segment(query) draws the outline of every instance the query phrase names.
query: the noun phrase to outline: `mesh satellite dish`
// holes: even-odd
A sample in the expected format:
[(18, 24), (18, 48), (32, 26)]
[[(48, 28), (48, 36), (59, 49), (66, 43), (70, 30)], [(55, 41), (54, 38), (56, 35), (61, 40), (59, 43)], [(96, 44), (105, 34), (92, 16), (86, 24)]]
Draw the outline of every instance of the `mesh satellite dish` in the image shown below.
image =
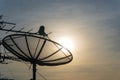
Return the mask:
[[(12, 32), (17, 34), (11, 34), (10, 36), (10, 34), (3, 38), (2, 41), (2, 45), (9, 51), (17, 57), (18, 58), (6, 57), (6, 58), (14, 60), (14, 59), (17, 60), (17, 58), (27, 62), (30, 62), (33, 66), (33, 79), (31, 80), (36, 80), (36, 65), (45, 66), (54, 66), (66, 64), (72, 61), (73, 57), (70, 51), (69, 50), (58, 43), (49, 39), (48, 34), (45, 33), (45, 28), (42, 24), (42, 27), (41, 25), (38, 32), (34, 33), (29, 32), (32, 30), (32, 29), (26, 32), (21, 30), (25, 29), (24, 28), (24, 27), (19, 30), (15, 30), (16, 24), (14, 23), (4, 21), (0, 21), (0, 30), (2, 31), (6, 31), (6, 35), (8, 32)], [(12, 25), (12, 27), (10, 29), (6, 28), (6, 25)], [(2, 19), (2, 16), (0, 16), (0, 19)], [(1, 59), (1, 55), (0, 57)]]
[(41, 36), (28, 34), (13, 34), (6, 36), (2, 41), (3, 46), (9, 51), (16, 56), (24, 61), (29, 62), (32, 64), (33, 64), (33, 80), (36, 80), (36, 64), (40, 65), (41, 66), (54, 66), (66, 64), (72, 61), (73, 57), (70, 51), (58, 43), (47, 38)]

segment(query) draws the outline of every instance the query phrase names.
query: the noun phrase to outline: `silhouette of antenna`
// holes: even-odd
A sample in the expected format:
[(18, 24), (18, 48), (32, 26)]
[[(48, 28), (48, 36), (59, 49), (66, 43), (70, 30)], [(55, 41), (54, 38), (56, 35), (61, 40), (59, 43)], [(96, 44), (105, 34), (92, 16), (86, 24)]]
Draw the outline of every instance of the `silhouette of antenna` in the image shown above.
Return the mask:
[[(14, 23), (1, 21), (0, 23), (2, 26), (0, 26), (0, 30), (3, 31), (7, 31), (7, 33), (10, 32), (17, 32), (17, 34), (10, 34), (6, 36), (2, 39), (2, 44), (5, 48), (19, 59), (21, 59), (23, 61), (31, 63), (33, 68), (33, 79), (31, 80), (36, 80), (36, 69), (37, 65), (44, 66), (54, 66), (63, 65), (68, 63), (72, 61), (73, 59), (72, 53), (66, 48), (64, 47), (60, 44), (52, 40), (48, 37), (48, 34), (52, 33), (51, 32), (47, 34), (45, 32), (45, 28), (42, 24), (42, 27), (41, 25), (37, 33), (31, 33), (32, 29), (31, 29), (28, 31), (27, 32), (23, 31), (21, 31), (25, 28), (21, 28), (20, 30), (14, 30), (16, 24)], [(13, 25), (13, 27), (9, 29), (6, 29), (4, 26), (3, 28), (3, 24), (8, 24)], [(10, 59), (12, 59), (11, 57)]]

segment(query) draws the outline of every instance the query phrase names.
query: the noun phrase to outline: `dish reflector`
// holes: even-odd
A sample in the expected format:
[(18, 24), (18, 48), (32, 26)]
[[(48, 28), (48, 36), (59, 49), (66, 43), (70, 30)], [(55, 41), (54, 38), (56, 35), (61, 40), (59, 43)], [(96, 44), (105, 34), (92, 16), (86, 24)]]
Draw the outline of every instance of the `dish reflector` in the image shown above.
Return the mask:
[(33, 35), (27, 34), (11, 34), (13, 35), (9, 35), (4, 38), (2, 42), (4, 47), (13, 54), (24, 61), (39, 64), (37, 65), (42, 65), (42, 66), (46, 65), (47, 66), (53, 66), (60, 65), (68, 63), (72, 61), (73, 57), (70, 51), (58, 43), (47, 38)]

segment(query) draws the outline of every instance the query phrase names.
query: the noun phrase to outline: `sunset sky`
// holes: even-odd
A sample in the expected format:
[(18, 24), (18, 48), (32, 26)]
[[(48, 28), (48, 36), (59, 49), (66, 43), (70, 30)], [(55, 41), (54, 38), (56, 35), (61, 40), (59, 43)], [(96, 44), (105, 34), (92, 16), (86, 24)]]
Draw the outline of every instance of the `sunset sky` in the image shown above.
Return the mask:
[[(0, 14), (4, 15), (3, 16), (3, 19), (10, 22), (15, 22), (17, 25), (15, 29), (18, 30), (23, 27), (25, 28), (24, 31), (27, 31), (33, 28), (33, 32), (37, 32), (39, 28), (40, 25), (45, 25), (46, 29), (46, 33), (53, 32), (49, 36), (51, 39), (57, 42), (62, 38), (67, 38), (71, 40), (69, 41), (72, 41), (74, 45), (73, 49), (71, 51), (74, 57), (72, 62), (68, 64), (59, 66), (53, 67), (38, 66), (38, 72), (39, 72), (49, 80), (120, 80), (120, 21), (120, 0), (0, 0)], [(31, 78), (31, 72), (28, 68), (24, 63), (17, 62), (13, 61), (15, 62), (5, 65), (0, 64), (0, 72), (2, 73), (6, 73), (11, 77), (11, 76), (17, 80), (27, 80)], [(43, 80), (45, 80), (39, 76), (37, 76), (38, 79)], [(8, 74), (9, 72), (11, 75)]]

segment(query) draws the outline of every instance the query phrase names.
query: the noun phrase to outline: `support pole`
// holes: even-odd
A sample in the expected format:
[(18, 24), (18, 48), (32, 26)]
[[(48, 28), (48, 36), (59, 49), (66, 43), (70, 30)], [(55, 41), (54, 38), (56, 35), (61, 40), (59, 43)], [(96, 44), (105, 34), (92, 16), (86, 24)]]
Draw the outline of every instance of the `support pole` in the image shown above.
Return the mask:
[(33, 80), (36, 80), (36, 63), (33, 63)]

